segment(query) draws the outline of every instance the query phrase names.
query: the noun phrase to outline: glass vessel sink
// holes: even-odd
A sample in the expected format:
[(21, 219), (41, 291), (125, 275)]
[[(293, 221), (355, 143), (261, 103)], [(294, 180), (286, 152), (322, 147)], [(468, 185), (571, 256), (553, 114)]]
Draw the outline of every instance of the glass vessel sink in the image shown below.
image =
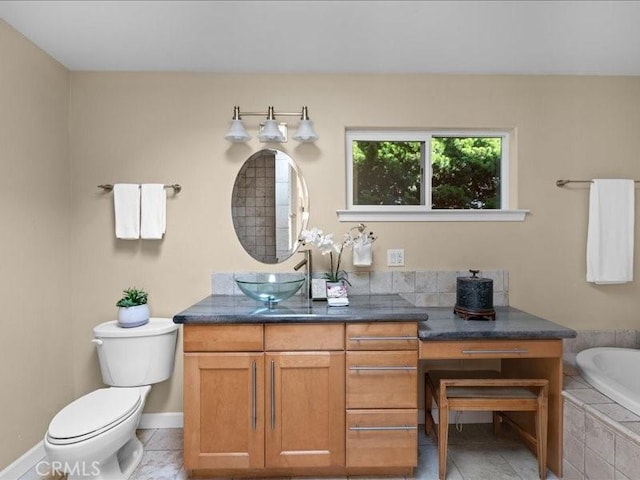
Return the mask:
[(305, 282), (305, 278), (304, 274), (287, 273), (275, 274), (240, 274), (234, 276), (234, 280), (242, 292), (249, 297), (255, 300), (264, 302), (267, 306), (272, 306), (294, 295), (301, 287)]

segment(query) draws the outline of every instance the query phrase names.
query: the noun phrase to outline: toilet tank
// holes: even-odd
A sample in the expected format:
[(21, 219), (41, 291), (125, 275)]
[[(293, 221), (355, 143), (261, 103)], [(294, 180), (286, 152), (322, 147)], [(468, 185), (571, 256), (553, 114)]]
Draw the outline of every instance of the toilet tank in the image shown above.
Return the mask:
[(173, 372), (177, 339), (178, 325), (168, 318), (150, 318), (149, 322), (142, 326), (131, 328), (120, 327), (117, 321), (106, 322), (94, 327), (93, 331), (102, 375), (104, 383), (111, 386), (124, 387), (148, 385), (161, 382), (169, 378)]

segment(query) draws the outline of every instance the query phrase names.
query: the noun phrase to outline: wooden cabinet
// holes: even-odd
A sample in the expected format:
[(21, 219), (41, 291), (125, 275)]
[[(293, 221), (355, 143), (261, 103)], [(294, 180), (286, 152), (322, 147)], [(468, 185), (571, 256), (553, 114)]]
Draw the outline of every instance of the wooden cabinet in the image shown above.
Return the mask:
[[(420, 342), (419, 359), (500, 359), (502, 373), (511, 378), (543, 378), (549, 381), (548, 403), (547, 464), (557, 476), (562, 477), (563, 447), (563, 412), (562, 408), (563, 348), (561, 339), (468, 339), (464, 340), (430, 340)], [(525, 418), (520, 415), (513, 413), (526, 429), (533, 432), (533, 424), (531, 416)]]
[(264, 464), (264, 374), (263, 325), (186, 325), (183, 331), (184, 365), (184, 460), (186, 469), (238, 469), (261, 468)]
[(264, 355), (249, 353), (185, 353), (184, 364), (184, 457), (185, 467), (189, 469), (204, 468), (222, 468), (226, 469), (259, 468), (264, 465)]
[(347, 391), (346, 395), (347, 439), (347, 467), (399, 467), (412, 468), (417, 465), (417, 374), (418, 352), (417, 324), (408, 323), (367, 323), (346, 325), (347, 362), (346, 367)]
[[(186, 325), (184, 331), (184, 433), (185, 469), (224, 474), (250, 472), (257, 475), (289, 469), (320, 468), (345, 468), (345, 379), (344, 324), (323, 325)], [(285, 351), (288, 345), (294, 351)]]
[(265, 354), (268, 383), (266, 401), (267, 422), (266, 429), (266, 467), (320, 467), (343, 466), (345, 461), (344, 378), (344, 352), (283, 352)]
[(415, 410), (404, 409), (400, 410), (390, 409), (372, 409), (368, 410), (347, 410), (347, 450), (349, 454), (349, 467), (398, 467), (415, 466), (417, 461), (416, 422), (416, 414)]
[(408, 350), (415, 351), (418, 347), (417, 324), (414, 322), (399, 323), (395, 322), (374, 322), (370, 323), (357, 323), (346, 325), (346, 334), (347, 350), (363, 350), (367, 351), (388, 350)]
[(380, 351), (372, 352), (358, 351), (347, 353), (347, 408), (417, 408), (417, 351)]
[(265, 364), (267, 384), (266, 395), (265, 466), (272, 468), (299, 467), (327, 467), (344, 465), (345, 449), (344, 409), (345, 405), (344, 352), (344, 324), (275, 324), (265, 326)]

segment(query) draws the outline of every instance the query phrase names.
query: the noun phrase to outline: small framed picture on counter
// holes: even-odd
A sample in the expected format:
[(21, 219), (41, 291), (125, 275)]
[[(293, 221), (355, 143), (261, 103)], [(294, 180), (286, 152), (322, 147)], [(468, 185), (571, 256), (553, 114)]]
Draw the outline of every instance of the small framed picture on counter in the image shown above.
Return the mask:
[(312, 300), (327, 300), (326, 283), (326, 279), (312, 279)]

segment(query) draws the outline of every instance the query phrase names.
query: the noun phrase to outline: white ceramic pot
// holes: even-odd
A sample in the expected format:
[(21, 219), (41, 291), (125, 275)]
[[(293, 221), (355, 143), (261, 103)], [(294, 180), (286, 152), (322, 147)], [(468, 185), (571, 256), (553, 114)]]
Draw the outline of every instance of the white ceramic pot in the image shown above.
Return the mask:
[(118, 321), (119, 325), (125, 328), (137, 327), (148, 323), (150, 315), (150, 312), (148, 304), (144, 304), (132, 307), (119, 307), (118, 314)]
[(348, 294), (347, 291), (347, 287), (345, 283), (341, 281), (337, 282), (332, 282), (326, 281), (327, 294), (327, 298), (346, 298)]
[(327, 300), (328, 306), (348, 306), (349, 304), (348, 296), (347, 291), (347, 286), (345, 282), (342, 281), (338, 282), (326, 282), (327, 292)]

